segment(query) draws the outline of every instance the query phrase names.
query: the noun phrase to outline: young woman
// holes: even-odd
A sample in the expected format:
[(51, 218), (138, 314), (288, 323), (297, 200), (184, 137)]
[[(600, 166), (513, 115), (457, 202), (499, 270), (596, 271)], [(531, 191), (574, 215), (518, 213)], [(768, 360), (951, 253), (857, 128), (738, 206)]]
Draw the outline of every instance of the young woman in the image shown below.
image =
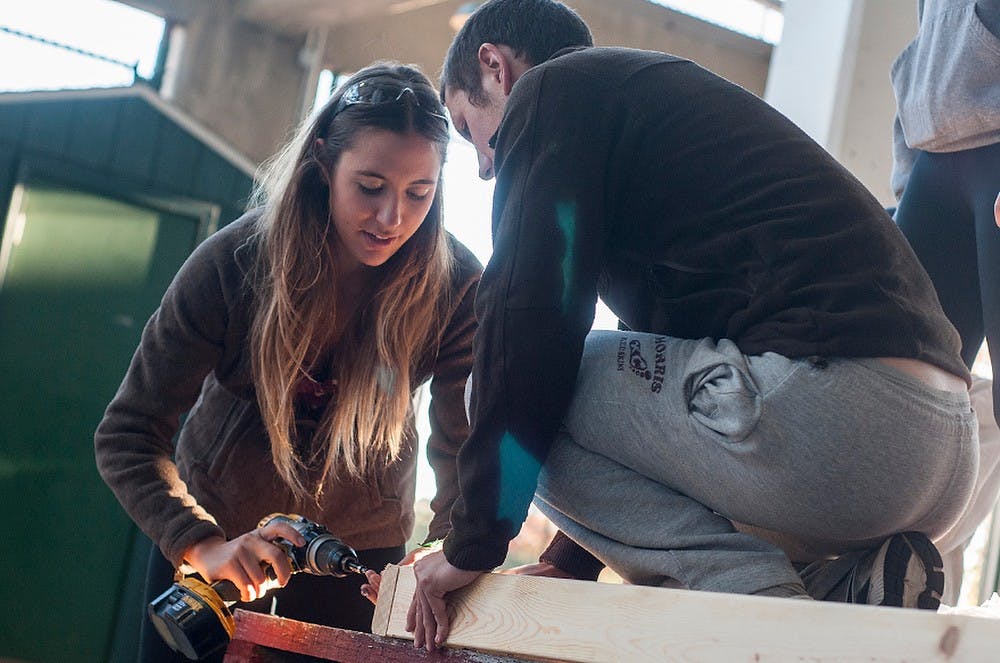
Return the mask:
[[(442, 228), (440, 177), (448, 139), (448, 124), (436, 92), (423, 74), (406, 66), (382, 62), (356, 73), (267, 166), (255, 192), (253, 209), (203, 242), (181, 268), (146, 327), (130, 367), (94, 438), (99, 472), (136, 523), (156, 544), (147, 579), (148, 600), (170, 587), (175, 569), (185, 564), (207, 580), (231, 579), (251, 609), (270, 610), (294, 619), (358, 630), (369, 629), (373, 606), (359, 594), (364, 579), (293, 575), (274, 539), (279, 536), (302, 544), (300, 535), (283, 522), (256, 529), (261, 518), (275, 512), (296, 513), (321, 524), (358, 551), (361, 562), (374, 569), (400, 559), (413, 526), (416, 433), (412, 403), (415, 389), (430, 379), (430, 435), (427, 455), (438, 479), (429, 539), (443, 538), (457, 490), (455, 456), (468, 431), (462, 393), (470, 370), (475, 319), (472, 304), (482, 265)], [(273, 566), (283, 587), (263, 596), (261, 563)], [(160, 660), (153, 650), (164, 646), (146, 623), (142, 661)]]

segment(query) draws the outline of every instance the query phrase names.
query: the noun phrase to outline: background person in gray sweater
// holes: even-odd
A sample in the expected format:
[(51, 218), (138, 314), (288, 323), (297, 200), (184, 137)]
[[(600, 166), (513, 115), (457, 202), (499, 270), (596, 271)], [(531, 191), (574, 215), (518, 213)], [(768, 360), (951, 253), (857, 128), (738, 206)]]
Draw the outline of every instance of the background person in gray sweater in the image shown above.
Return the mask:
[[(961, 335), (963, 361), (971, 367), (985, 338), (994, 358), (1000, 360), (1000, 232), (994, 220), (994, 206), (1000, 186), (1000, 0), (922, 0), (918, 7), (920, 21), (918, 34), (896, 59), (891, 72), (898, 108), (894, 131), (894, 165), (891, 185), (898, 199), (895, 219), (933, 281), (944, 311)], [(994, 384), (994, 410), (1000, 412), (1000, 385)]]
[[(919, 32), (893, 63), (891, 74), (898, 107), (893, 136), (894, 157), (892, 186), (899, 202), (894, 217), (930, 276), (943, 308), (961, 336), (963, 361), (971, 368), (985, 337), (995, 366), (1000, 366), (1000, 230), (997, 226), (1000, 202), (1000, 0), (921, 0), (918, 4)], [(1000, 412), (1000, 382), (992, 381), (992, 407), (978, 406), (980, 429), (980, 469), (974, 496), (963, 518), (938, 541), (947, 573), (944, 600), (952, 604), (958, 599), (964, 568), (963, 551), (980, 523), (993, 509), (1000, 487), (1000, 445), (994, 442), (1000, 435), (993, 413)], [(990, 382), (977, 377), (973, 386), (974, 403)]]

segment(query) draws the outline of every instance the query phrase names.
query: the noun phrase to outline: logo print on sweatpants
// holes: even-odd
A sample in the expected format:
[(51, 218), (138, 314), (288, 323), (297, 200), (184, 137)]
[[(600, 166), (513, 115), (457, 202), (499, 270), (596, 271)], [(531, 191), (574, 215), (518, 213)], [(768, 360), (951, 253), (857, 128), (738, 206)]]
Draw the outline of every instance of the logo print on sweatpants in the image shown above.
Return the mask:
[(632, 370), (636, 375), (646, 380), (651, 380), (651, 372), (648, 367), (648, 363), (641, 353), (641, 345), (639, 340), (631, 340), (629, 343), (629, 363)]

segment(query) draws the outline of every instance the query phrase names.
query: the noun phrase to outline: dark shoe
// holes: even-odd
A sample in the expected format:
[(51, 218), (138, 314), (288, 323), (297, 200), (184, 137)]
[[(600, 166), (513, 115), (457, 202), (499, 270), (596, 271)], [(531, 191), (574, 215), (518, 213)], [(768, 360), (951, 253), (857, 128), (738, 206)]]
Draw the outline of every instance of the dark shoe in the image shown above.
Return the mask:
[(853, 574), (851, 581), (853, 587), (860, 588), (853, 592), (854, 603), (934, 610), (938, 609), (944, 586), (943, 562), (933, 543), (923, 534), (916, 532), (907, 532), (891, 536), (875, 551), (860, 561)]

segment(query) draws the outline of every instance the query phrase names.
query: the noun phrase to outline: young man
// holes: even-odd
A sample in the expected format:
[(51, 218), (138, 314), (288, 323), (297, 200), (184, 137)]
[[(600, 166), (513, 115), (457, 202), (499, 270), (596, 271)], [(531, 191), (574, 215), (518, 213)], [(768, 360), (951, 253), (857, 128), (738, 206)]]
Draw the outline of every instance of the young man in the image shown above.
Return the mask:
[[(477, 147), (481, 177), (497, 176), (493, 217), (494, 251), (478, 291), (470, 437), (458, 456), (461, 490), (442, 552), (424, 558), (415, 565), (417, 588), (408, 618), (417, 646), (435, 647), (448, 636), (444, 595), (501, 563), (532, 499), (563, 531), (540, 567), (549, 574), (573, 574), (579, 546), (630, 582), (655, 585), (675, 582), (692, 589), (936, 608), (941, 587), (940, 558), (929, 540), (956, 520), (970, 495), (977, 464), (976, 421), (968, 399), (969, 375), (958, 353), (958, 336), (943, 314), (927, 276), (880, 204), (818, 145), (759, 98), (681, 58), (647, 51), (591, 47), (590, 31), (574, 12), (553, 0), (489, 0), (478, 9), (455, 38), (445, 62), (441, 92), (458, 131)], [(590, 332), (598, 294), (620, 318), (624, 331)]]

